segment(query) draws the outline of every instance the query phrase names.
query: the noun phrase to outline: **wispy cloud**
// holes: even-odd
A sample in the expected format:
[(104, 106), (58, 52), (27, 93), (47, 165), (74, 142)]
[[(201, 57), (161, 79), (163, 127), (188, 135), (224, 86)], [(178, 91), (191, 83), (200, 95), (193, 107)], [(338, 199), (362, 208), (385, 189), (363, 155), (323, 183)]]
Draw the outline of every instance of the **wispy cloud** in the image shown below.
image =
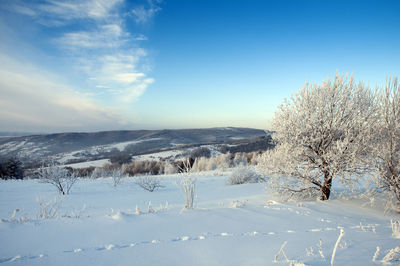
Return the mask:
[[(132, 19), (124, 15), (120, 7), (124, 4), (122, 0), (80, 0), (64, 1), (48, 0), (38, 6), (27, 2), (17, 2), (14, 6), (14, 11), (24, 15), (31, 16), (35, 21), (48, 27), (55, 27), (73, 25), (77, 23), (83, 23), (84, 27), (63, 27), (61, 33), (53, 41), (61, 50), (74, 58), (73, 64), (85, 73), (89, 84), (94, 89), (101, 90), (107, 88), (106, 92), (112, 91), (112, 95), (119, 94), (117, 98), (127, 102), (137, 100), (146, 90), (151, 83), (146, 72), (149, 67), (146, 58), (148, 52), (141, 46), (141, 42), (147, 40), (146, 36), (139, 32), (131, 32), (126, 29), (125, 19)], [(132, 11), (136, 21), (143, 23), (153, 17), (161, 9), (149, 0), (146, 7), (141, 6), (136, 13)]]
[(123, 2), (123, 0), (75, 0), (69, 1), (51, 0), (47, 0), (39, 4), (28, 1), (16, 1), (11, 4), (11, 8), (16, 12), (36, 18), (39, 23), (48, 26), (58, 26), (67, 24), (74, 20), (87, 19), (103, 20), (112, 17), (117, 6)]
[(116, 109), (103, 107), (96, 104), (91, 98), (76, 92), (73, 88), (63, 85), (63, 83), (58, 77), (51, 74), (38, 71), (35, 67), (31, 67), (24, 62), (18, 62), (0, 53), (0, 58), (3, 63), (0, 67), (0, 130), (7, 130), (62, 131), (75, 130), (78, 128), (85, 131), (102, 130), (113, 128), (122, 128), (128, 125), (128, 119), (120, 115)]
[(61, 37), (57, 39), (57, 43), (65, 49), (72, 50), (78, 50), (84, 48), (90, 49), (107, 48), (117, 48), (121, 46), (128, 41), (129, 34), (123, 31), (121, 27), (117, 24), (105, 24), (107, 25), (102, 25), (97, 28), (90, 31), (85, 31), (67, 32)]
[(129, 50), (114, 54), (87, 59), (82, 58), (79, 65), (82, 70), (85, 71), (90, 78), (90, 82), (98, 88), (107, 88), (107, 91), (117, 96), (117, 98), (125, 102), (131, 102), (137, 100), (146, 90), (151, 83), (146, 79), (149, 79), (146, 74), (138, 69), (141, 61), (147, 55), (144, 49), (137, 49), (135, 50)]
[(149, 22), (160, 10), (161, 12), (161, 7), (159, 6), (159, 2), (147, 1), (147, 5), (148, 6), (140, 5), (136, 7), (131, 10), (131, 14), (134, 18), (136, 23), (140, 24), (144, 24)]

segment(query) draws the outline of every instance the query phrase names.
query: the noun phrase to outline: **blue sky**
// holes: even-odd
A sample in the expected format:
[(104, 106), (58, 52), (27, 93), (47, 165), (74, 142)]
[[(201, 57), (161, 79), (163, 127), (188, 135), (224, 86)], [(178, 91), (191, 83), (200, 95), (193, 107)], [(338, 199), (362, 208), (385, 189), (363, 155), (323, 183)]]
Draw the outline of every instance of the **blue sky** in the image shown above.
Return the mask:
[(47, 132), (171, 128), (195, 128), (229, 126), (250, 127), (266, 129), (278, 105), (306, 82), (320, 82), (328, 76), (333, 77), (336, 71), (343, 73), (354, 73), (355, 78), (371, 85), (383, 84), (388, 74), (400, 77), (400, 1), (242, 1), (236, 0), (162, 1), (152, 0), (130, 1), (124, 0), (14, 1), (0, 0), (0, 131), (26, 131)]

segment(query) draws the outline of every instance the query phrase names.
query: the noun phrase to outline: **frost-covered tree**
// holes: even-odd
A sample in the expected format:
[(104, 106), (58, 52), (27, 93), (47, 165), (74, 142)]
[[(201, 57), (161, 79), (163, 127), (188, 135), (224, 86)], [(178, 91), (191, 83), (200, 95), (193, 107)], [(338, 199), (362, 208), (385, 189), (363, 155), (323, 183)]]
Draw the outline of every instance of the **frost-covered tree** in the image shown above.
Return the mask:
[(375, 138), (370, 142), (372, 151), (372, 158), (377, 171), (377, 177), (378, 191), (385, 191), (391, 193), (398, 202), (400, 202), (400, 85), (397, 78), (389, 78), (387, 81), (386, 86), (379, 91), (377, 103), (378, 111), (378, 119), (374, 136)]
[(66, 169), (61, 167), (54, 164), (53, 164), (46, 167), (42, 166), (39, 170), (38, 174), (40, 183), (41, 182), (50, 184), (56, 187), (59, 192), (63, 195), (69, 194), (70, 190), (77, 180), (77, 176), (72, 172), (70, 172)]
[(365, 142), (371, 128), (370, 120), (374, 113), (374, 98), (370, 90), (361, 83), (356, 84), (351, 76), (336, 74), (333, 82), (329, 78), (320, 85), (316, 84), (312, 85), (308, 83), (288, 100), (281, 104), (273, 119), (272, 124), (274, 131), (273, 138), (277, 145), (274, 151), (269, 151), (265, 153), (262, 166), (267, 174), (271, 176), (269, 185), (287, 197), (299, 193), (309, 196), (319, 195), (321, 200), (326, 200), (330, 197), (333, 180), (339, 178), (342, 183), (348, 186), (352, 184), (356, 175), (360, 173), (363, 168), (361, 162), (365, 154)]

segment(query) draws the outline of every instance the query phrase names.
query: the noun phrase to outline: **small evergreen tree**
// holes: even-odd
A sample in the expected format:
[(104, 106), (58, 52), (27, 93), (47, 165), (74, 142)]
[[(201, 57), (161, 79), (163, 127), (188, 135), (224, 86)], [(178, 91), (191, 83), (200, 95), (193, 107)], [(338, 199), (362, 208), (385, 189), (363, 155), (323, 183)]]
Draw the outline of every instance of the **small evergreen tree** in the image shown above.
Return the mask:
[(1, 167), (1, 178), (6, 180), (9, 179), (23, 179), (23, 168), (22, 163), (19, 159), (15, 157), (10, 157)]

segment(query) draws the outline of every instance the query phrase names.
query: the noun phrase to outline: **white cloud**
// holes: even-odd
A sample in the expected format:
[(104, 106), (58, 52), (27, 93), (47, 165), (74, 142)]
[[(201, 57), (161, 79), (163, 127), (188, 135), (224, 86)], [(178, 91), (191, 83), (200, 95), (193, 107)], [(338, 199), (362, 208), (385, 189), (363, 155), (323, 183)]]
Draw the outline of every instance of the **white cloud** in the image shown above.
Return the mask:
[(139, 6), (131, 10), (131, 12), (134, 18), (136, 23), (140, 24), (144, 24), (151, 20), (155, 15), (157, 12), (161, 11), (161, 8), (157, 6), (153, 5), (152, 5), (148, 8), (147, 8), (143, 6)]
[[(104, 89), (113, 94), (120, 94), (119, 98), (125, 102), (134, 101), (138, 99), (154, 81), (152, 78), (147, 77), (147, 74), (137, 68), (144, 65), (139, 63), (147, 54), (145, 50), (141, 49), (135, 49), (137, 50), (126, 51), (109, 55), (87, 59), (82, 59), (79, 64), (80, 68), (87, 73), (92, 84), (99, 89)], [(148, 81), (152, 79), (152, 83)]]
[(99, 27), (100, 28), (90, 31), (84, 31), (68, 32), (58, 39), (57, 38), (57, 43), (66, 49), (71, 50), (78, 50), (84, 48), (90, 49), (107, 48), (117, 48), (123, 45), (127, 40), (128, 34), (123, 32), (122, 28), (117, 24), (106, 24)]
[[(48, 27), (57, 27), (63, 25), (75, 25), (71, 27), (60, 28), (61, 35), (52, 38), (52, 42), (60, 49), (61, 55), (67, 55), (71, 66), (87, 77), (87, 84), (100, 93), (105, 93), (126, 103), (136, 101), (155, 80), (147, 75), (151, 68), (148, 63), (146, 50), (138, 44), (148, 38), (139, 32), (128, 32), (125, 26), (124, 19), (129, 19), (121, 10), (124, 0), (71, 0), (67, 1), (53, 0), (46, 0), (39, 4), (26, 1), (16, 1), (13, 6), (13, 10), (17, 13), (32, 17), (37, 22)], [(157, 6), (158, 2), (147, 0), (146, 5), (132, 10), (131, 14), (138, 23), (145, 23), (162, 9)], [(64, 101), (58, 101), (56, 105), (65, 105)]]
[(154, 82), (154, 79), (150, 78), (146, 78), (146, 79), (141, 80), (141, 82), (137, 84), (135, 84), (130, 87), (128, 87), (123, 96), (122, 101), (127, 102), (131, 102), (139, 98), (146, 90), (148, 86)]
[(142, 73), (118, 73), (120, 74), (116, 74), (113, 78), (113, 80), (117, 81), (118, 83), (129, 84), (134, 83), (140, 81), (138, 80), (146, 75)]
[(115, 9), (118, 4), (122, 3), (122, 0), (80, 0), (66, 1), (52, 0), (48, 0), (43, 3), (36, 6), (38, 11), (36, 14), (40, 16), (45, 16), (46, 19), (50, 21), (54, 20), (60, 23), (66, 23), (71, 20), (91, 18), (92, 19), (104, 19), (110, 17), (112, 14), (113, 9)]
[(62, 84), (57, 77), (52, 77), (50, 74), (29, 66), (25, 63), (20, 63), (4, 55), (0, 54), (0, 58), (3, 63), (0, 67), (0, 130), (7, 131), (19, 130), (48, 131), (82, 130), (84, 131), (103, 130), (112, 128), (117, 129), (126, 126), (128, 122), (128, 119), (119, 114), (116, 109), (108, 108), (96, 105), (90, 97), (75, 93), (72, 88)]

